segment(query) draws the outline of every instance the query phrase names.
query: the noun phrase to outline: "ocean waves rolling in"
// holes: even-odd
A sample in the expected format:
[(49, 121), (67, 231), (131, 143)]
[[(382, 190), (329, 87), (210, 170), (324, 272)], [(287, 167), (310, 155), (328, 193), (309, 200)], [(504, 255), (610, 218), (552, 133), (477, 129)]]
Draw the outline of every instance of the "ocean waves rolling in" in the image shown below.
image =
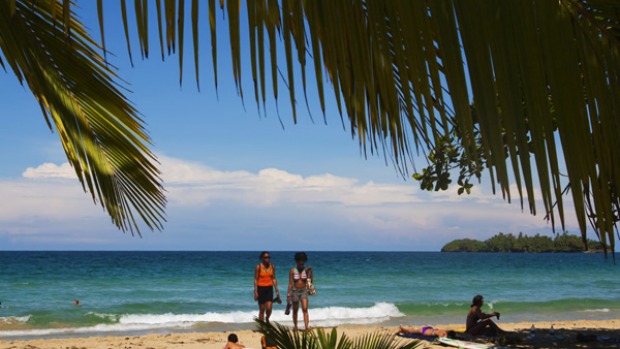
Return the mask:
[[(84, 316), (91, 318), (90, 325), (83, 324), (78, 327), (69, 326), (65, 327), (60, 323), (61, 328), (33, 328), (34, 316), (14, 317), (6, 317), (0, 318), (0, 338), (18, 338), (42, 336), (67, 336), (100, 333), (142, 333), (172, 331), (180, 331), (221, 330), (233, 327), (229, 325), (245, 327), (252, 326), (257, 311), (235, 311), (222, 313), (210, 312), (199, 314), (174, 314), (170, 313), (158, 314), (110, 314), (88, 313)], [(404, 317), (394, 304), (384, 303), (379, 303), (370, 307), (364, 308), (330, 307), (312, 309), (312, 321), (315, 326), (336, 326), (346, 324), (371, 324), (380, 323), (390, 319)], [(283, 310), (279, 309), (273, 313), (271, 320), (286, 325), (293, 325), (290, 316), (284, 315)], [(96, 318), (100, 321), (91, 321)]]
[[(252, 329), (258, 312), (253, 296), (253, 270), (258, 261), (259, 252), (212, 252), (0, 252), (2, 275), (0, 279), (0, 338), (83, 336), (103, 333), (114, 334)], [(497, 254), (410, 252), (308, 252), (308, 264), (313, 266), (318, 294), (310, 299), (310, 325), (315, 327), (357, 324), (374, 324), (388, 326), (463, 323), (473, 295), (484, 294), (486, 302), (484, 310), (502, 312), (501, 321), (514, 322), (620, 318), (620, 269), (600, 254)], [(271, 251), (280, 290), (285, 298), (289, 269), (294, 265), (293, 252)], [(287, 325), (292, 325), (291, 317), (284, 315), (284, 304), (275, 304), (271, 320)], [(73, 298), (80, 299), (80, 306), (73, 305)]]

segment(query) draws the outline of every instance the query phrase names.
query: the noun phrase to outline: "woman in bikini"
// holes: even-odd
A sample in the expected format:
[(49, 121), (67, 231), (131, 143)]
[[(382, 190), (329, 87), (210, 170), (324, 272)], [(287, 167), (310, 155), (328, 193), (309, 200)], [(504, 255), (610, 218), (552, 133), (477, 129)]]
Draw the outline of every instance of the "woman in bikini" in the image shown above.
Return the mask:
[(294, 330), (298, 329), (297, 323), (299, 306), (300, 302), (304, 319), (305, 330), (308, 330), (309, 326), (308, 303), (308, 298), (307, 283), (308, 279), (313, 279), (313, 274), (312, 267), (304, 267), (308, 259), (307, 256), (304, 252), (299, 252), (295, 254), (296, 266), (290, 269), (289, 276), (287, 302), (292, 304), (293, 312), (292, 316), (294, 325)]
[(399, 333), (404, 334), (420, 334), (424, 336), (443, 337), (454, 338), (455, 332), (450, 330), (450, 331), (443, 330), (435, 328), (431, 326), (417, 327), (409, 326), (411, 327), (406, 327), (401, 325), (399, 329)]
[(260, 255), (261, 263), (258, 264), (255, 269), (254, 290), (254, 300), (258, 302), (259, 308), (259, 319), (268, 322), (272, 312), (272, 307), (274, 298), (273, 293), (274, 287), (276, 291), (276, 302), (281, 303), (276, 277), (275, 266), (270, 261), (270, 253), (264, 250)]

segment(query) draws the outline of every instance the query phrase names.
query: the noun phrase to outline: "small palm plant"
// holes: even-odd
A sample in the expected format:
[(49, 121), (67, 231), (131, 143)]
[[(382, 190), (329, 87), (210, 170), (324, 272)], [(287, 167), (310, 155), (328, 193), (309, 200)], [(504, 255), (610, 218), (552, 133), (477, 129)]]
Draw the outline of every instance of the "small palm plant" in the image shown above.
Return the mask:
[(291, 331), (286, 327), (277, 323), (268, 323), (262, 320), (256, 319), (258, 331), (274, 342), (281, 349), (411, 349), (419, 347), (423, 343), (419, 341), (404, 341), (398, 340), (394, 334), (383, 331), (371, 333), (355, 339), (349, 338), (344, 332), (339, 336), (335, 327), (330, 332), (323, 329), (313, 329), (305, 332), (295, 331)]

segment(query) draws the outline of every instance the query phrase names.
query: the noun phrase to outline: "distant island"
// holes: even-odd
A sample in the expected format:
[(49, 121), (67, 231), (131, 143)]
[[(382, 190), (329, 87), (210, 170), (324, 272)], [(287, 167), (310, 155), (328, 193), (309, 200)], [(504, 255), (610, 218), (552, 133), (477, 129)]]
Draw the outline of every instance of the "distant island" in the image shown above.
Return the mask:
[[(585, 246), (580, 236), (570, 235), (565, 232), (562, 234), (557, 234), (554, 239), (537, 234), (532, 237), (519, 233), (517, 237), (510, 233), (506, 234), (500, 233), (484, 241), (472, 239), (460, 239), (452, 241), (442, 247), (441, 252), (503, 252), (526, 253), (534, 253), (557, 252), (563, 253), (570, 252), (586, 252)], [(587, 242), (588, 247), (587, 252), (598, 252), (602, 251), (602, 247), (600, 243), (596, 241), (588, 239)]]

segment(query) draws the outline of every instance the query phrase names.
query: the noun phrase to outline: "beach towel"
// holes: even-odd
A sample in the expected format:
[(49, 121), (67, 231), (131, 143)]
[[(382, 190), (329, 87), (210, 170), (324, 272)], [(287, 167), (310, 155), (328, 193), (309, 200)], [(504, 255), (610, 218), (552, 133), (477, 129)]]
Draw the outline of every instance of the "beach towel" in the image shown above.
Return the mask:
[(430, 341), (434, 341), (438, 338), (434, 336), (426, 336), (421, 334), (413, 333), (399, 333), (401, 332), (397, 333), (397, 336), (405, 338), (423, 340)]

